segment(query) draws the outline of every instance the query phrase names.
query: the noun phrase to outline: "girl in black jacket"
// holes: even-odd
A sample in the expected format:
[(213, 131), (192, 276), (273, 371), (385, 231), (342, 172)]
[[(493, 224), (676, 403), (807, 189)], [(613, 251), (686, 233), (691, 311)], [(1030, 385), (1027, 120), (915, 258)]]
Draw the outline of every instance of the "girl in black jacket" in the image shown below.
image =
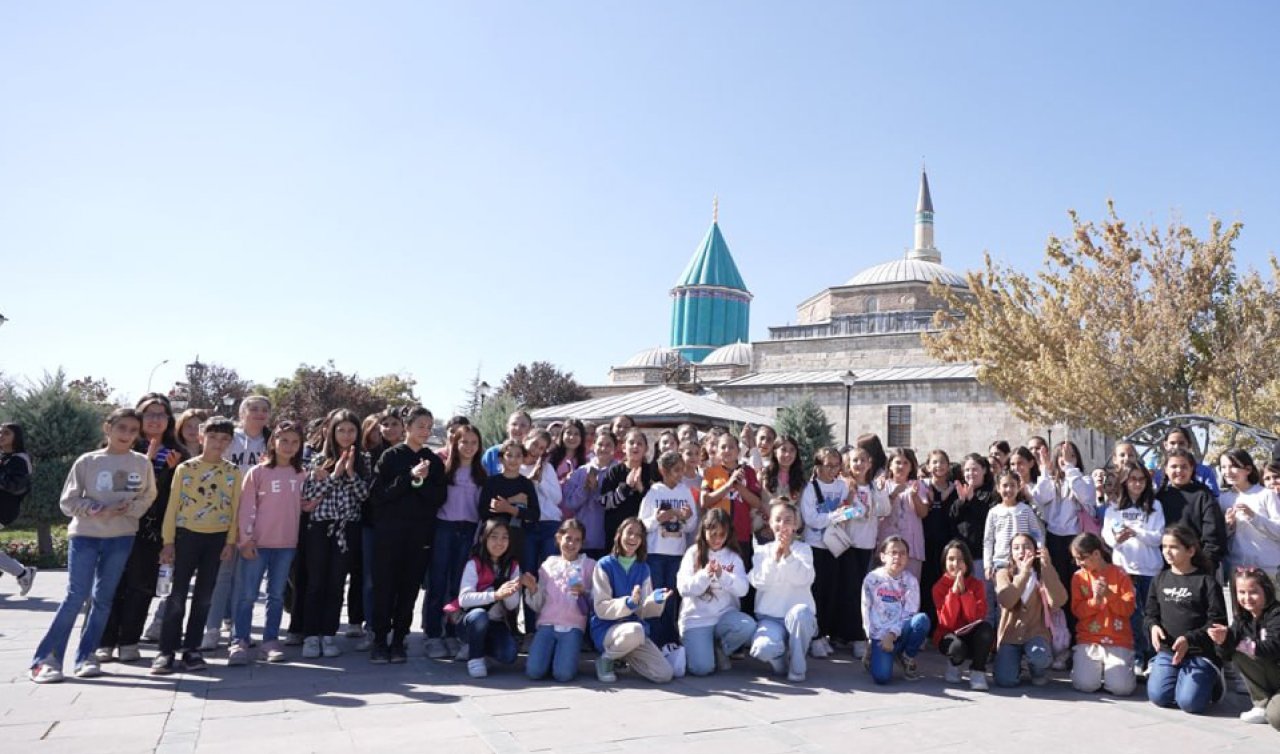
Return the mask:
[[(30, 490), (32, 469), (30, 460), (25, 451), (25, 436), (21, 426), (14, 423), (0, 424), (0, 530), (10, 524), (18, 517), (22, 500)], [(0, 549), (0, 570), (12, 574), (18, 581), (21, 595), (27, 595), (32, 585), (37, 568), (25, 566)]]
[(1224, 661), (1233, 661), (1245, 679), (1252, 702), (1251, 708), (1239, 716), (1242, 721), (1250, 723), (1267, 723), (1280, 732), (1280, 605), (1277, 601), (1276, 588), (1268, 575), (1261, 568), (1237, 569), (1234, 580), (1234, 591), (1236, 602), (1235, 619), (1229, 628), (1218, 623), (1210, 627), (1209, 636), (1216, 645), (1218, 653)]

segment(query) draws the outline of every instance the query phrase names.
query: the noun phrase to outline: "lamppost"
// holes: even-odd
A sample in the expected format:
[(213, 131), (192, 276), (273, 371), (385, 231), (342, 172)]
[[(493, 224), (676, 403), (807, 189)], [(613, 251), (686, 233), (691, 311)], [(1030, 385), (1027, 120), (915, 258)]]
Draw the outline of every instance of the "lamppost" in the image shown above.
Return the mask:
[(478, 387), (478, 393), (480, 400), (480, 408), (483, 409), (485, 401), (491, 392), (491, 387), (487, 381), (482, 381)]
[(165, 359), (154, 365), (150, 372), (148, 379), (146, 392), (150, 393), (155, 372), (162, 366), (169, 363), (170, 359)]
[(221, 398), (221, 402), (225, 408), (224, 415), (231, 418), (231, 411), (236, 401), (234, 397), (230, 394), (226, 394)]
[(856, 375), (851, 370), (847, 370), (840, 378), (846, 389), (845, 422), (844, 444), (847, 448), (849, 444), (850, 415), (851, 401), (851, 391), (857, 379)]

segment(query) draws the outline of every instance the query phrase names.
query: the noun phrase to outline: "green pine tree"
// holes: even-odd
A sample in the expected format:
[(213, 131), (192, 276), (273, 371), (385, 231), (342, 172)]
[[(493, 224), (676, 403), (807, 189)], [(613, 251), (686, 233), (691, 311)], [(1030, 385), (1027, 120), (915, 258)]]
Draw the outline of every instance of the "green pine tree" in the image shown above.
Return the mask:
[(482, 452), (486, 448), (503, 442), (507, 436), (506, 429), (508, 416), (518, 408), (515, 398), (506, 392), (500, 392), (484, 401), (479, 411), (472, 419), (482, 438)]
[(46, 374), (40, 382), (21, 392), (4, 407), (9, 420), (21, 424), (25, 432), (27, 452), (31, 456), (33, 465), (32, 490), (23, 502), (21, 515), (14, 527), (35, 526), (41, 555), (50, 555), (54, 552), (50, 525), (67, 522), (59, 504), (62, 489), (71, 466), (79, 455), (101, 446), (103, 438), (102, 428), (103, 410), (113, 407), (90, 404), (68, 384), (65, 373), (60, 369), (52, 375)]
[(778, 410), (776, 422), (774, 426), (779, 435), (787, 435), (796, 438), (806, 475), (812, 473), (814, 453), (820, 448), (834, 444), (833, 424), (829, 422), (825, 413), (810, 395)]

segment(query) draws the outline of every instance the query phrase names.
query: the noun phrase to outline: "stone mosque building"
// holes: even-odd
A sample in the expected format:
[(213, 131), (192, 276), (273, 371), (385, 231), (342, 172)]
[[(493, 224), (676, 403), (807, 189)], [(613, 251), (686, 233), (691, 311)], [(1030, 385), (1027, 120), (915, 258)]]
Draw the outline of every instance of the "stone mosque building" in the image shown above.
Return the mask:
[(955, 459), (963, 452), (985, 452), (994, 439), (1006, 439), (1016, 446), (1037, 433), (1055, 442), (1071, 435), (1087, 459), (1103, 460), (1109, 449), (1106, 437), (1089, 431), (1030, 425), (1016, 418), (1009, 405), (977, 380), (973, 365), (941, 363), (928, 355), (921, 341), (944, 302), (929, 291), (934, 283), (967, 292), (965, 275), (944, 266), (934, 239), (934, 209), (927, 174), (922, 171), (915, 215), (914, 245), (906, 254), (859, 271), (847, 281), (822, 289), (797, 305), (796, 324), (769, 326), (767, 339), (751, 342), (747, 339), (751, 298), (714, 213), (712, 223), (673, 290), (670, 346), (646, 349), (610, 371), (608, 384), (590, 388), (595, 400), (535, 412), (538, 419), (572, 415), (590, 419), (593, 407), (601, 413), (628, 413), (628, 396), (652, 395), (664, 384), (773, 420), (779, 408), (811, 395), (826, 412), (838, 444), (863, 432), (877, 432), (889, 446), (913, 447), (921, 451), (942, 447)]

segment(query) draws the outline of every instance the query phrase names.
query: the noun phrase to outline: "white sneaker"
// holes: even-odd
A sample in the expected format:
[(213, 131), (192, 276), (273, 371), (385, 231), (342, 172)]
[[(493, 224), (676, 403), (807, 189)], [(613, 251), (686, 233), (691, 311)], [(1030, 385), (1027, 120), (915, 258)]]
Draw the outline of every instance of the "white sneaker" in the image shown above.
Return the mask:
[(866, 657), (868, 648), (868, 641), (853, 641), (853, 657), (860, 660)]
[(484, 658), (478, 658), (467, 661), (467, 670), (470, 677), (475, 678), (483, 678), (487, 677), (487, 666)]
[(605, 683), (615, 683), (617, 679), (616, 673), (614, 667), (614, 662), (603, 655), (596, 658), (595, 667), (598, 681)]
[(354, 650), (360, 652), (369, 651), (373, 643), (373, 636), (371, 632), (362, 631), (358, 636), (354, 645)]
[(117, 648), (117, 658), (119, 662), (126, 663), (138, 662), (141, 658), (141, 654), (137, 645), (123, 645)]
[(336, 641), (336, 636), (323, 636), (321, 640), (322, 653), (325, 658), (335, 658), (341, 655), (342, 652)]
[(74, 671), (74, 675), (78, 678), (92, 678), (102, 676), (102, 671), (100, 665), (96, 659), (91, 658), (86, 660)]
[(783, 675), (787, 670), (787, 664), (785, 655), (782, 655), (769, 660), (769, 662), (772, 672), (776, 675)]
[(100, 663), (109, 662), (113, 660), (113, 647), (100, 647), (93, 652), (93, 655), (95, 660)]
[(32, 682), (39, 684), (61, 683), (64, 679), (64, 675), (60, 670), (46, 663), (41, 663), (29, 671), (29, 677)]
[(461, 644), (454, 657), (454, 661), (462, 662), (469, 660), (469, 645)]
[(787, 676), (788, 682), (795, 683), (803, 683), (806, 679), (806, 674), (802, 672), (789, 672)]
[(364, 635), (364, 630), (362, 626), (358, 624), (350, 623), (346, 625), (345, 634), (346, 638), (357, 638)]
[(20, 589), (19, 595), (26, 597), (32, 587), (34, 579), (38, 571), (35, 567), (28, 566), (17, 578)]
[(302, 657), (308, 659), (314, 659), (321, 657), (321, 646), (320, 637), (316, 636), (307, 636), (303, 642)]
[(832, 651), (829, 642), (824, 638), (816, 638), (811, 642), (809, 652), (810, 656), (819, 659), (823, 659), (829, 657)]
[(439, 638), (428, 638), (425, 643), (425, 653), (428, 658), (435, 659), (442, 659), (448, 656), (447, 648), (444, 641)]
[(216, 627), (211, 629), (206, 629), (203, 636), (202, 641), (198, 649), (200, 652), (214, 651), (218, 648), (221, 637), (221, 630)]
[(989, 688), (985, 672), (971, 671), (970, 676), (970, 689), (974, 691), (987, 691)]
[(1252, 724), (1265, 724), (1268, 722), (1265, 710), (1258, 707), (1252, 707), (1239, 715), (1239, 718), (1242, 722)]
[(958, 666), (950, 664), (949, 663), (945, 671), (945, 681), (948, 683), (958, 683), (962, 681), (962, 675), (961, 668)]

